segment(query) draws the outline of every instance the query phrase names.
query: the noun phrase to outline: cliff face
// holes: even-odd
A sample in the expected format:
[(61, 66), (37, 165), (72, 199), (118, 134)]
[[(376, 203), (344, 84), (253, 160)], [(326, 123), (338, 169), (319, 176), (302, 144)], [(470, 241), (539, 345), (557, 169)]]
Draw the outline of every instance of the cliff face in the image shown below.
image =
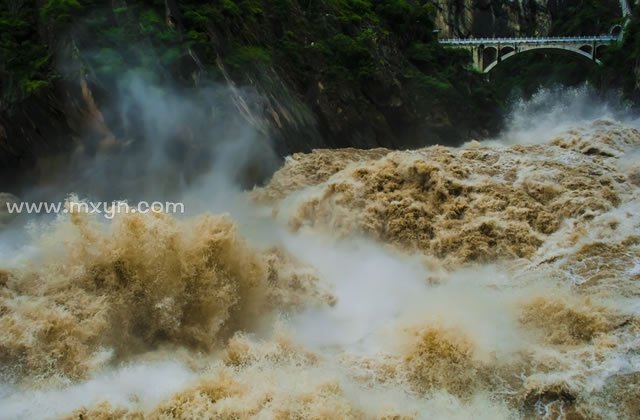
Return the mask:
[(623, 14), (619, 0), (434, 0), (437, 8), (436, 26), (442, 38), (459, 37), (498, 37), (564, 35), (591, 35), (609, 32), (610, 26), (619, 21)]
[(436, 25), (442, 38), (460, 37), (464, 38), (472, 36), (477, 37), (501, 37), (530, 35), (535, 36), (543, 36), (548, 34), (551, 28), (552, 14), (549, 7), (555, 6), (556, 1), (534, 0), (435, 0), (438, 11)]

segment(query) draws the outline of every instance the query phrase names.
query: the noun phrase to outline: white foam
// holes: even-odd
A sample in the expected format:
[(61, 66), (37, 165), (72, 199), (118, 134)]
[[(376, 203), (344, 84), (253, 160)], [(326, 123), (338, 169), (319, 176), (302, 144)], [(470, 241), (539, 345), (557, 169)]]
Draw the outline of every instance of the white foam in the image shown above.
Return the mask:
[(63, 388), (35, 390), (21, 390), (5, 384), (0, 386), (1, 391), (0, 402), (0, 417), (7, 419), (46, 419), (59, 417), (81, 407), (90, 407), (102, 401), (107, 401), (116, 406), (132, 409), (146, 409), (151, 408), (185, 386), (196, 376), (181, 364), (169, 361), (158, 363), (140, 363), (124, 366), (86, 381)]

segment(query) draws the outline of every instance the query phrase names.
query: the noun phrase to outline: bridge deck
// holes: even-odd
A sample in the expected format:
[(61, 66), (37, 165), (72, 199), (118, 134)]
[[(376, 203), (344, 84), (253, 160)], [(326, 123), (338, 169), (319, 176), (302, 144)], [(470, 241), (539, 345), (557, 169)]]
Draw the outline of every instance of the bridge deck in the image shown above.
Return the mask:
[(501, 44), (556, 44), (560, 43), (573, 44), (592, 42), (605, 43), (612, 43), (617, 41), (619, 37), (612, 35), (602, 35), (600, 36), (559, 37), (547, 37), (499, 38), (476, 38), (454, 39), (443, 39), (438, 41), (442, 44), (449, 45), (466, 45)]

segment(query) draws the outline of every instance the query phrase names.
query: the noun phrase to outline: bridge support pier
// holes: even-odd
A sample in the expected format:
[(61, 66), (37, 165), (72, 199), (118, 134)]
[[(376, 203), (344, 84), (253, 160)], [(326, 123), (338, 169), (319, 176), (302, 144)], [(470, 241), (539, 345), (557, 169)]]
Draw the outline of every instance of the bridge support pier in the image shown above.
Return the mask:
[(484, 69), (484, 46), (480, 45), (478, 48), (472, 49), (472, 53), (474, 60), (474, 67), (477, 69)]

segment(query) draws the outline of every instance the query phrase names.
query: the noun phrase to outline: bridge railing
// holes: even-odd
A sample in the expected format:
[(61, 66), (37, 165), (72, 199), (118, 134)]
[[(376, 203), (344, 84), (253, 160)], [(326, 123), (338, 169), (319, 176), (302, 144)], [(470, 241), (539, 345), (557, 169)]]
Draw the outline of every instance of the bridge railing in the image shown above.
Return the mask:
[(528, 43), (534, 43), (538, 44), (543, 43), (569, 43), (592, 42), (614, 42), (618, 40), (618, 37), (613, 35), (602, 35), (600, 36), (588, 36), (566, 37), (525, 37), (505, 38), (501, 37), (493, 38), (464, 38), (442, 39), (438, 41), (442, 44), (457, 45), (478, 45), (488, 43), (494, 44), (499, 43), (509, 44)]

